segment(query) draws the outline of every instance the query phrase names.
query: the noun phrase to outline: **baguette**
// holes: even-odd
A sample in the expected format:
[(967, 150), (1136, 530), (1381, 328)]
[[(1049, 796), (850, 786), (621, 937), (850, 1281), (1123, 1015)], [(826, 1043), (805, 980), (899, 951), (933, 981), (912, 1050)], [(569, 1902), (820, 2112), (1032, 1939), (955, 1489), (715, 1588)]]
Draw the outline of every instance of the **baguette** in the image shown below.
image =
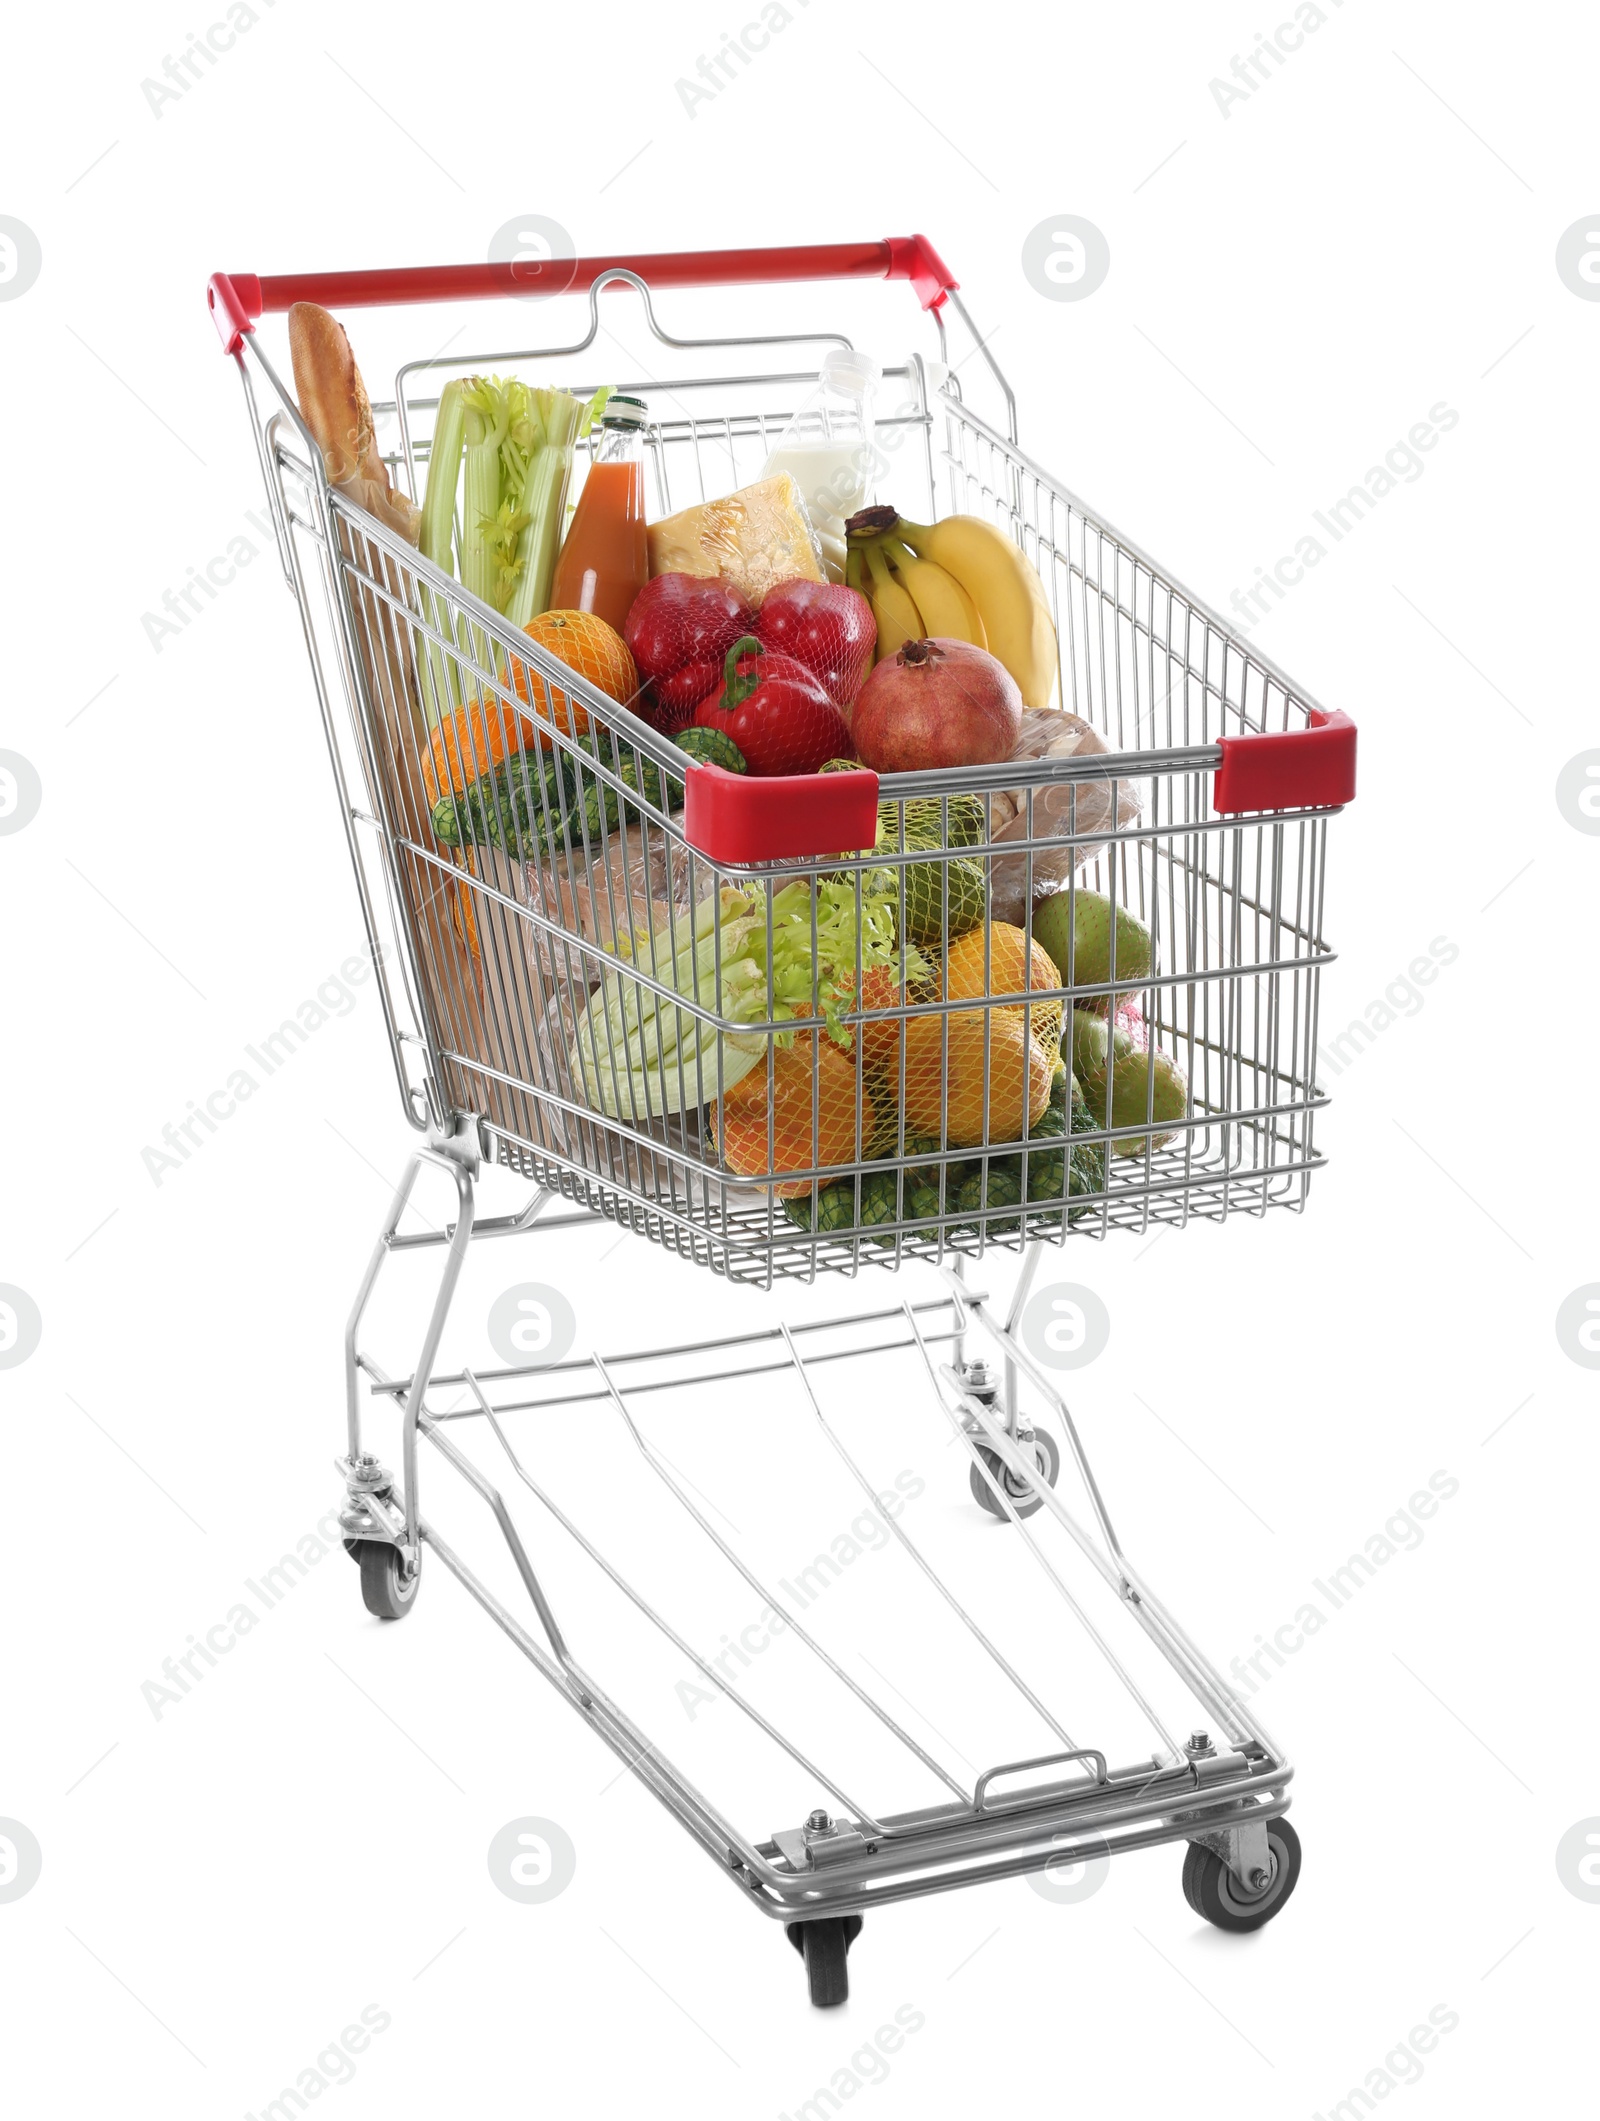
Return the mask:
[[(443, 1096), (456, 1111), (484, 1113), (502, 1129), (536, 1146), (547, 1144), (546, 1110), (512, 1084), (538, 1078), (534, 1037), (542, 991), (524, 960), (524, 924), (474, 888), (471, 859), (456, 855), (461, 881), (414, 850), (437, 849), (426, 790), (428, 736), (408, 615), (415, 607), (416, 585), (404, 566), (343, 517), (337, 526), (360, 666), (370, 704), (374, 801), (393, 821), (400, 892), (427, 1018), (440, 1051)], [(293, 304), (288, 319), (296, 396), (332, 488), (412, 546), (418, 543), (421, 510), (392, 484), (375, 437), (370, 402), (342, 325), (318, 304)]]
[(316, 303), (294, 303), (287, 314), (296, 394), (303, 417), (321, 452), (329, 483), (411, 544), (419, 542), (420, 510), (412, 500), (393, 485), (376, 441), (369, 397), (342, 324)]

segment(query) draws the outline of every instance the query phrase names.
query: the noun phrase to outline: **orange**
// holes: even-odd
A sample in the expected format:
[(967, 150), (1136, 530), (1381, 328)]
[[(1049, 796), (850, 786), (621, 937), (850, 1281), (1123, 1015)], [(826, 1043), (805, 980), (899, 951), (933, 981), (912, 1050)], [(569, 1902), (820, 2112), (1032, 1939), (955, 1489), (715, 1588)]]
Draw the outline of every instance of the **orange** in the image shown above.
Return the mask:
[[(631, 705), (641, 686), (634, 660), (620, 633), (595, 614), (572, 610), (551, 610), (531, 620), (524, 629), (531, 639), (613, 700)], [(530, 706), (538, 720), (556, 726), (572, 737), (582, 737), (591, 727), (588, 707), (545, 679), (540, 671), (513, 658), (511, 662), (511, 682), (516, 694)], [(540, 740), (545, 749), (554, 748), (549, 737), (541, 733)]]
[(436, 801), (446, 789), (458, 794), (483, 773), (493, 768), (507, 752), (533, 749), (540, 735), (532, 719), (497, 698), (475, 699), (456, 711), (432, 732), (431, 757), (423, 772), (430, 802)]
[[(914, 986), (902, 994), (898, 971), (889, 965), (870, 965), (860, 979), (860, 1002), (855, 1001), (855, 975), (851, 974), (840, 980), (841, 1007), (844, 1011), (889, 1009), (929, 998), (925, 991), (919, 994)], [(859, 1042), (863, 1065), (897, 1074), (904, 1021), (897, 1019), (881, 1019), (853, 1027)]]
[[(861, 1091), (861, 1133), (857, 1134), (858, 1075), (850, 1057), (823, 1033), (802, 1032), (789, 1048), (773, 1048), (771, 1085), (765, 1060), (726, 1093), (715, 1109), (717, 1141), (725, 1163), (742, 1177), (765, 1177), (777, 1172), (818, 1169), (859, 1160), (875, 1125), (871, 1097)], [(811, 1180), (779, 1184), (774, 1189), (780, 1197), (801, 1196), (810, 1190)]]
[(1024, 1123), (1039, 1119), (1048, 1103), (1052, 1069), (1050, 1049), (1025, 1033), (1019, 1009), (954, 1011), (946, 1018), (930, 1015), (907, 1022), (904, 1110), (908, 1128), (957, 1146), (973, 1146), (984, 1140), (984, 1092), (988, 1089), (988, 1139), (992, 1144), (1024, 1140)]
[[(1063, 982), (1055, 963), (1037, 940), (1030, 942), (1022, 928), (996, 921), (987, 928), (988, 950), (987, 987), (985, 965), (985, 929), (974, 929), (950, 945), (946, 962), (947, 992), (952, 999), (982, 999), (987, 994), (997, 998), (1060, 988)], [(1059, 996), (1034, 1004), (1025, 1020), (1033, 1038), (1049, 1050), (1059, 1044), (1063, 1005)], [(1020, 1005), (1004, 1013), (1024, 1018)], [(1025, 944), (1028, 970), (1024, 975)]]

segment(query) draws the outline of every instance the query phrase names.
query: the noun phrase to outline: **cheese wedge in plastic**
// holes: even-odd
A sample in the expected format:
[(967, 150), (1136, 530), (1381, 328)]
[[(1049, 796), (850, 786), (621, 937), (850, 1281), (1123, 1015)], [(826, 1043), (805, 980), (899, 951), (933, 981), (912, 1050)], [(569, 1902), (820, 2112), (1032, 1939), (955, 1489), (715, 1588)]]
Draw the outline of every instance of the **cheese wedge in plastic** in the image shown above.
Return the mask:
[(726, 579), (754, 608), (775, 584), (796, 577), (820, 582), (826, 579), (801, 493), (791, 474), (779, 473), (722, 498), (686, 509), (647, 528), (650, 575), (672, 572)]

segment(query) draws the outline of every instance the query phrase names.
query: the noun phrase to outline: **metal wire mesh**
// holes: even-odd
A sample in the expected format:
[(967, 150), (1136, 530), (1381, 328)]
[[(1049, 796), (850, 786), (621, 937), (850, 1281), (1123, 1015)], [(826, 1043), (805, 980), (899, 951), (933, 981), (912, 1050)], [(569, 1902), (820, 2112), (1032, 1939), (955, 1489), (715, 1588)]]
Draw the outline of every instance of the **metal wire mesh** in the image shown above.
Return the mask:
[[(707, 862), (682, 827), (688, 760), (629, 706), (530, 642), (317, 480), (285, 419), (267, 423), (265, 452), (290, 577), (301, 604), (368, 919), (386, 905), (395, 940), (384, 982), (396, 1065), (414, 1124), (474, 1115), (493, 1158), (711, 1270), (757, 1283), (1023, 1244), (1302, 1204), (1316, 1154), (1314, 1063), (1327, 813), (1220, 818), (1209, 807), (1215, 741), (1225, 733), (1304, 725), (1310, 708), (1149, 561), (966, 407), (953, 385), (930, 395), (919, 366), (897, 371), (907, 403), (884, 424), (901, 490), (925, 493), (928, 513), (977, 512), (1001, 524), (1038, 565), (1058, 628), (1059, 705), (1101, 740), (1097, 752), (882, 782), (878, 845), (852, 856), (732, 869)], [(753, 479), (787, 415), (770, 402), (799, 376), (624, 385), (653, 402), (647, 446), (657, 508), (673, 509)], [(1040, 894), (1100, 893), (1149, 929), (1154, 961), (1134, 979), (1036, 963)], [(1117, 1111), (1111, 1084), (1069, 1112), (1057, 1047), (1076, 1005), (1130, 1037), (1147, 1077), (1187, 1081), (1184, 1116)], [(414, 479), (433, 399), (405, 396), (402, 440)], [(779, 987), (772, 968), (784, 948), (810, 943), (808, 968)]]

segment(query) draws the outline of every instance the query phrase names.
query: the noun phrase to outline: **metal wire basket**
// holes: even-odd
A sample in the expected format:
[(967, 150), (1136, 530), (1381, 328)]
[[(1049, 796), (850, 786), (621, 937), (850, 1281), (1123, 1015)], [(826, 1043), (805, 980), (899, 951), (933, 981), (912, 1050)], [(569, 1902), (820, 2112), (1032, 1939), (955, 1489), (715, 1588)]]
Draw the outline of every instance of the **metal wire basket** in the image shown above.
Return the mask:
[[(790, 781), (781, 843), (742, 810), (773, 788), (727, 791), (646, 721), (556, 660), (328, 485), (319, 455), (253, 335), (241, 366), (286, 571), (299, 601), (372, 942), (383, 958), (388, 1031), (409, 1119), (439, 1135), (474, 1129), (486, 1156), (712, 1270), (755, 1284), (886, 1264), (1300, 1205), (1317, 1167), (1315, 1064), (1327, 823), (1353, 786), (1354, 735), (1018, 448), (1009, 391), (1000, 428), (969, 407), (945, 340), (944, 310), (967, 316), (948, 284), (936, 309), (940, 355), (891, 368), (879, 439), (896, 493), (935, 513), (978, 513), (1001, 525), (1038, 566), (1056, 623), (1060, 659), (1054, 704), (1094, 731), (1102, 749), (978, 768), (882, 777), (851, 845), (821, 819), (820, 797)], [(830, 993), (819, 964), (810, 995), (729, 1011), (721, 956), (686, 996), (672, 970), (705, 908), (734, 893), (758, 939), (784, 890), (828, 881), (853, 893), (858, 933), (885, 881), (947, 910), (978, 873), (987, 905), (1032, 940), (1040, 891), (1100, 892), (1150, 929), (1154, 963), (1137, 978), (1077, 979), (1007, 991), (984, 948), (982, 981), (958, 995), (902, 974), (883, 992)], [(1123, 1014), (1142, 1048), (1168, 1057), (1189, 1084), (1185, 1117), (1117, 1124), (1110, 1096), (1073, 1137), (1073, 1185), (1033, 1199), (1027, 1141), (991, 1063), (1004, 1013), (1050, 1045), (1075, 1008)], [(655, 513), (714, 497), (756, 478), (812, 368), (629, 378), (619, 386), (646, 399)], [(856, 1068), (855, 1110), (830, 1131), (819, 1092), (810, 1153), (735, 1172), (719, 1141), (730, 1039), (761, 1044), (767, 1081), (793, 1044), (877, 1052), (879, 1072)], [(441, 373), (560, 364), (554, 380), (584, 390), (602, 287), (631, 284), (675, 370), (741, 344), (670, 337), (657, 322), (649, 288), (687, 277), (670, 260), (588, 265), (590, 330), (577, 344), (423, 359), (398, 373), (390, 459), (419, 494)], [(440, 841), (434, 730), (453, 702), (476, 700), (514, 748), (532, 693), (559, 706), (527, 753), (518, 829), (494, 848), (453, 848)], [(662, 1111), (596, 1038), (595, 994), (696, 1028)], [(306, 292), (359, 300), (402, 298), (383, 275), (261, 284), (275, 308)], [(907, 1095), (907, 1048), (933, 1076), (934, 1111)], [(764, 253), (766, 277), (798, 277), (810, 253)], [(494, 268), (463, 268), (455, 291), (488, 292)], [(279, 402), (258, 405), (255, 371)]]
[[(1190, 1909), (1226, 1931), (1258, 1929), (1287, 1904), (1300, 1869), (1286, 1757), (1159, 1601), (1118, 1540), (1068, 1405), (1018, 1335), (1044, 1241), (1302, 1204), (1312, 1170), (1326, 821), (1353, 793), (1354, 737), (1017, 449), (1014, 402), (985, 343), (971, 334), (1003, 402), (998, 427), (968, 407), (946, 338), (946, 311), (972, 329), (949, 274), (922, 237), (789, 251), (565, 262), (558, 284), (589, 290), (589, 334), (572, 346), (410, 363), (397, 377), (390, 458), (418, 492), (442, 370), (576, 361), (596, 340), (601, 289), (626, 282), (678, 367), (842, 334), (693, 342), (660, 329), (650, 288), (735, 281), (908, 278), (935, 324), (938, 352), (886, 372), (901, 399), (878, 423), (899, 506), (985, 515), (1017, 540), (1041, 572), (1058, 631), (1057, 706), (1098, 742), (1063, 755), (955, 773), (740, 781), (695, 763), (636, 713), (570, 671), (328, 485), (321, 457), (252, 330), (263, 310), (538, 291), (540, 271), (507, 266), (212, 282), (211, 305), (243, 380), (286, 575), (298, 601), (415, 1148), (363, 1276), (347, 1331), (343, 1529), (369, 1612), (394, 1621), (412, 1608), (426, 1547), (805, 1959), (813, 2003), (839, 2004), (864, 1911), (925, 1893), (1179, 1841)], [(762, 1284), (920, 1257), (945, 1266), (938, 1299), (568, 1361), (441, 1368), (441, 1340), (473, 1243), (588, 1224), (596, 1214), (735, 1279)], [(643, 378), (658, 512), (725, 493), (758, 473), (811, 370)], [(1033, 1067), (1126, 1019), (1135, 1055), (1165, 1054), (1188, 1079), (1182, 1115), (1103, 1102), (1043, 1137), (1033, 1107)], [(710, 1493), (742, 1475), (753, 1527), (779, 1517), (819, 1430), (852, 1534), (776, 1576)], [(435, 741), (450, 712), (474, 700), (514, 762), (512, 822), (464, 852)], [(1018, 1535), (983, 1561), (947, 1511), (906, 1524), (890, 1451), (924, 1454), (929, 1413), (982, 1510)], [(439, 1258), (437, 1289), (408, 1375), (391, 1375), (363, 1344), (364, 1317), (387, 1259), (413, 1251)], [(661, 1684), (661, 1645), (727, 1713), (703, 1783), (619, 1699)], [(749, 957), (771, 968), (775, 924), (811, 913), (808, 978), (733, 987), (717, 918), (704, 978), (679, 979), (679, 938), (735, 901)], [(773, 1117), (739, 1171), (729, 1167), (735, 1046), (770, 1109), (780, 1072), (809, 1052), (813, 1094), (783, 1158)], [(868, 1671), (849, 1590), (812, 1609), (857, 1534), (902, 1570), (881, 1670)], [(417, 1467), (423, 1441), (450, 1466), (500, 1535), (485, 1565), (457, 1552), (453, 1522), (422, 1514)], [(637, 1080), (592, 1028), (597, 1000), (672, 1023), (678, 1059)], [(486, 1157), (537, 1181), (521, 1213), (477, 1217), (474, 1185)], [(968, 1256), (1028, 1248), (1005, 1314), (966, 1282)], [(456, 1212), (443, 1228), (400, 1229), (423, 1165), (449, 1177)], [(1071, 916), (1091, 890), (1108, 902), (1108, 960), (1087, 976)], [(732, 1580), (762, 1602), (759, 1624), (708, 1652)], [(893, 908), (895, 976), (869, 991), (861, 940)], [(1048, 889), (1073, 941), (1036, 976), (1034, 918)], [(399, 1426), (398, 1476), (364, 1444), (366, 1393)], [(775, 1705), (744, 1670), (776, 1634), (789, 1644)], [(817, 947), (824, 886), (847, 939), (847, 978)], [(765, 1773), (764, 1816), (720, 1789), (730, 1766)], [(1149, 962), (1118, 964), (1118, 908), (1149, 930)], [(979, 906), (957, 989), (952, 907)], [(558, 1606), (599, 1641), (606, 1683), (563, 1629)], [(705, 1535), (660, 1543), (662, 1498)], [(586, 1520), (601, 1465), (608, 1517), (606, 1555)], [(823, 1121), (824, 1066), (851, 1084)], [(1016, 1110), (1001, 1050), (1024, 1059)], [(643, 1636), (659, 1670), (626, 1647), (623, 1622)], [(920, 969), (905, 944), (926, 919)], [(1035, 1422), (1024, 1384), (1061, 1432)]]

